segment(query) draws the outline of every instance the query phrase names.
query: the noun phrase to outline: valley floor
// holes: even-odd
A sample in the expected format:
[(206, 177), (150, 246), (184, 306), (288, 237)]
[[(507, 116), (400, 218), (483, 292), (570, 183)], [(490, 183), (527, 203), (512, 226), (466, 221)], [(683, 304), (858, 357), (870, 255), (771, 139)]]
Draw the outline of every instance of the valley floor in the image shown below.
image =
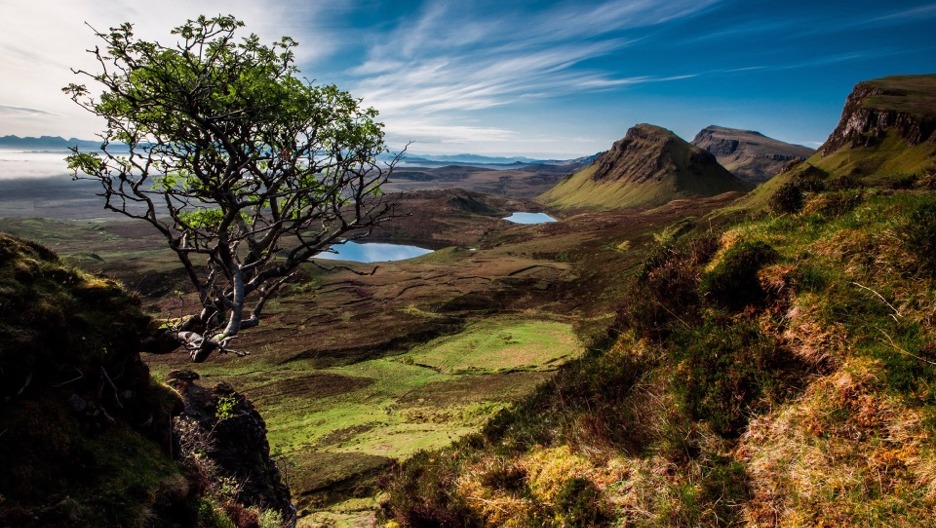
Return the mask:
[[(581, 355), (587, 347), (603, 338), (619, 299), (622, 277), (633, 271), (655, 236), (684, 229), (707, 211), (728, 201), (730, 197), (693, 202), (677, 202), (653, 211), (568, 214), (558, 223), (524, 226), (502, 221), (505, 211), (534, 209), (536, 204), (457, 191), (436, 191), (410, 194), (402, 203), (413, 215), (395, 220), (388, 229), (375, 233), (374, 240), (416, 243), (439, 251), (410, 261), (380, 264), (373, 275), (358, 275), (344, 269), (326, 273), (311, 266), (268, 307), (262, 326), (243, 333), (234, 348), (251, 353), (247, 357), (217, 356), (194, 368), (207, 383), (227, 381), (254, 401), (267, 422), (271, 448), (279, 461), (306, 526), (327, 520), (355, 525), (371, 517), (376, 506), (377, 482), (395, 464), (422, 449), (438, 449), (478, 429), (499, 410), (512, 406), (551, 378), (559, 366)], [(2, 229), (47, 244), (69, 260), (91, 270), (120, 278), (129, 289), (139, 291), (153, 312), (170, 318), (192, 312), (196, 304), (169, 253), (141, 225), (125, 222), (6, 219)], [(184, 353), (145, 357), (158, 379), (174, 369), (193, 368)], [(347, 264), (359, 272), (371, 272), (373, 265)]]

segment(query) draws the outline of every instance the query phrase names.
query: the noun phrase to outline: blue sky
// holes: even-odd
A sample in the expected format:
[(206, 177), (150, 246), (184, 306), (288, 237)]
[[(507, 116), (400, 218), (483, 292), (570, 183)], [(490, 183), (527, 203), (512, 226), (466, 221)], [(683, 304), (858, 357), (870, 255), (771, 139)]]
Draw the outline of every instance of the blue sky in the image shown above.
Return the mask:
[(74, 80), (68, 67), (91, 66), (86, 50), (96, 43), (86, 22), (100, 30), (124, 21), (135, 22), (139, 36), (171, 43), (168, 29), (198, 14), (232, 13), (268, 42), (287, 34), (299, 41), (299, 65), (304, 75), (321, 83), (335, 83), (380, 110), (391, 146), (400, 147), (412, 140), (411, 153), (471, 153), (567, 158), (606, 149), (635, 123), (648, 122), (669, 128), (689, 141), (706, 124), (758, 130), (777, 139), (815, 147), (825, 140), (837, 122), (845, 98), (856, 82), (893, 74), (936, 73), (936, 2), (843, 0), (782, 1), (738, 0), (515, 1), (263, 0), (162, 0), (158, 5), (127, 0), (0, 0), (0, 134), (92, 137), (102, 127), (67, 100), (59, 88)]

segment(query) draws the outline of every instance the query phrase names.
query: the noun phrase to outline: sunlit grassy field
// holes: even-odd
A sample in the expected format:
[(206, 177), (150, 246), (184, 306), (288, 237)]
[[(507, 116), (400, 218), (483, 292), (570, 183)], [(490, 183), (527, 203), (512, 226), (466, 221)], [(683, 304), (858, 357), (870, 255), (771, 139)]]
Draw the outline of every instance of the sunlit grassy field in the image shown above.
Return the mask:
[[(261, 354), (222, 363), (208, 362), (196, 368), (207, 384), (226, 380), (250, 397), (267, 422), (271, 451), (279, 460), (294, 490), (313, 490), (309, 496), (293, 498), (307, 514), (327, 507), (330, 518), (353, 524), (356, 514), (374, 506), (373, 490), (364, 488), (338, 497), (341, 481), (373, 472), (376, 477), (391, 459), (403, 459), (422, 449), (438, 449), (475, 430), (499, 410), (524, 397), (552, 376), (552, 370), (583, 352), (568, 322), (533, 318), (498, 317), (469, 324), (462, 333), (441, 337), (416, 347), (406, 353), (329, 368), (316, 368), (312, 360), (298, 360), (274, 364)], [(155, 363), (154, 376), (163, 378), (168, 368)], [(306, 522), (319, 518), (313, 515)]]

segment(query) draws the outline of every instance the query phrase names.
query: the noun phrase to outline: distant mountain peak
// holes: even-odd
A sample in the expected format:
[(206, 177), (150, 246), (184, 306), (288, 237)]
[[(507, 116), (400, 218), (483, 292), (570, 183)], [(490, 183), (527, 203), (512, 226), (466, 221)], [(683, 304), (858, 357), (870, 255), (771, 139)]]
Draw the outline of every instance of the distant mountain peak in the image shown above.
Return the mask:
[[(629, 129), (624, 138), (614, 143), (611, 149), (597, 158), (594, 164), (596, 168), (591, 178), (596, 181), (621, 180), (640, 182), (662, 177), (664, 173), (675, 167), (670, 150), (675, 145), (681, 147), (685, 142), (669, 130), (652, 124), (640, 123)], [(715, 162), (713, 156), (709, 161)]]
[(717, 125), (710, 125), (700, 130), (699, 135), (710, 134), (720, 134), (729, 133), (733, 134), (738, 133), (742, 133), (755, 136), (766, 137), (760, 132), (752, 130), (747, 130), (731, 128)]
[(696, 196), (711, 196), (732, 191), (747, 191), (750, 186), (735, 177), (717, 163), (715, 156), (704, 150), (691, 145), (668, 129), (642, 122), (630, 128), (622, 139), (614, 143), (611, 149), (599, 155), (591, 166), (573, 175), (542, 196), (546, 202), (559, 207), (581, 207), (612, 208), (659, 205), (675, 199)]
[(101, 140), (83, 140), (75, 138), (66, 139), (60, 136), (22, 137), (14, 135), (0, 136), (0, 148), (37, 149), (46, 149), (65, 150), (71, 147), (75, 146), (86, 149), (96, 149), (100, 148)]
[(710, 125), (699, 132), (691, 143), (713, 154), (721, 165), (738, 177), (752, 183), (761, 183), (771, 178), (791, 162), (804, 160), (813, 154), (814, 150), (803, 146), (786, 143), (766, 136), (756, 131), (737, 129), (714, 125)]

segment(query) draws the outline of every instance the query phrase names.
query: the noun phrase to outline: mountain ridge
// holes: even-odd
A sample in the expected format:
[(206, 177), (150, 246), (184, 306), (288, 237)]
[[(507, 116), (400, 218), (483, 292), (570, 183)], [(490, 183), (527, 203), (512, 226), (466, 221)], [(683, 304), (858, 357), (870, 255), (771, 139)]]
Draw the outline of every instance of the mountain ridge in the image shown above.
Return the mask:
[(77, 146), (82, 148), (99, 149), (101, 145), (101, 140), (84, 140), (76, 138), (72, 138), (66, 139), (60, 136), (21, 137), (16, 135), (7, 135), (0, 137), (0, 148), (17, 148), (40, 149), (58, 149), (65, 150), (73, 146)]
[(767, 136), (757, 131), (737, 129), (714, 125), (710, 125), (699, 132), (690, 143), (704, 149), (713, 154), (721, 165), (743, 180), (756, 184), (763, 183), (775, 175), (785, 166), (794, 161), (803, 161), (816, 151), (804, 146), (787, 143)]
[(639, 124), (629, 129), (625, 137), (614, 143), (611, 149), (598, 156), (590, 166), (572, 175), (540, 197), (548, 204), (559, 208), (580, 207), (603, 209), (660, 205), (674, 199), (696, 196), (711, 196), (734, 191), (743, 192), (751, 189), (749, 184), (737, 178), (719, 164), (714, 155), (690, 144), (667, 129), (651, 124)]

